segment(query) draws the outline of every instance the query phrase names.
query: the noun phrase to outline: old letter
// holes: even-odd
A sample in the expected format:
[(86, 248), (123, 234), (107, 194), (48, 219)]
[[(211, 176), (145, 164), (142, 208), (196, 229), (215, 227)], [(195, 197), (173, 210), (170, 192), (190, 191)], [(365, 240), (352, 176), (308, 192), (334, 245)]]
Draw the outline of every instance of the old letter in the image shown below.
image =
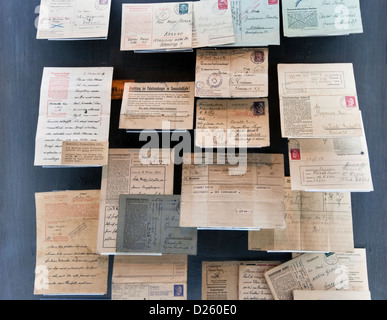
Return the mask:
[(269, 108), (267, 99), (229, 99), (225, 100), (215, 99), (198, 99), (196, 109), (196, 119), (195, 142), (196, 146), (203, 147), (237, 147), (241, 142), (246, 143), (247, 147), (266, 147), (270, 146)]
[[(36, 136), (35, 157), (35, 166), (62, 166), (69, 165), (86, 166), (103, 165), (106, 160), (108, 149), (101, 144), (108, 143), (109, 137), (111, 95), (113, 68), (44, 68), (41, 88), (39, 112), (39, 116)], [(66, 149), (67, 155), (62, 161), (63, 142), (69, 142), (72, 146), (71, 151), (68, 144)], [(80, 142), (78, 145), (72, 142)], [(83, 148), (79, 146), (83, 143)]]
[(50, 295), (63, 294), (106, 294), (108, 278), (108, 257), (97, 255), (96, 250), (100, 190), (86, 190), (84, 191), (73, 191), (40, 193), (36, 193), (37, 241), (37, 248), (35, 284), (34, 294)]
[(101, 194), (101, 199), (97, 248), (98, 252), (104, 254), (114, 254), (116, 250), (117, 228), (118, 222), (119, 196), (123, 194), (173, 194), (174, 169), (173, 162), (173, 154), (170, 149), (164, 149), (157, 152), (157, 159), (151, 161), (147, 158), (143, 157), (138, 149), (109, 149), (109, 165), (102, 168)]
[(111, 0), (41, 0), (37, 35), (37, 39), (73, 40), (76, 39), (106, 39), (108, 35), (109, 23), (110, 16)]
[(282, 136), (288, 138), (323, 138), (346, 137), (363, 136), (362, 119), (357, 96), (353, 65), (345, 62), (344, 64), (278, 64), (281, 127)]
[(187, 300), (187, 255), (165, 255), (156, 257), (148, 256), (115, 256), (114, 259), (112, 281), (112, 300)]
[(217, 157), (211, 164), (200, 163), (193, 153), (190, 161), (186, 158), (183, 164), (181, 202), (180, 226), (190, 227), (224, 229), (245, 229), (276, 228), (285, 226), (284, 207), (284, 171), (283, 156), (279, 154), (247, 154), (246, 165), (242, 171), (230, 175), (230, 166), (222, 159)]
[(130, 50), (138, 51), (159, 50), (172, 50), (190, 48), (192, 47), (192, 31), (193, 9), (192, 2), (179, 2), (175, 3), (124, 4), (123, 3), (122, 10), (121, 51)]
[(286, 251), (299, 251), (303, 252), (308, 251), (331, 252), (352, 252), (354, 248), (351, 202), (351, 196), (349, 192), (343, 193), (323, 192), (311, 192), (295, 191), (291, 190), (291, 185), (290, 178), (287, 176), (285, 183), (285, 197), (286, 229), (273, 229), (254, 231), (250, 231), (248, 240), (249, 250)]
[(198, 49), (196, 53), (196, 63), (195, 96), (199, 97), (216, 98), (256, 98), (268, 96), (268, 48), (252, 48), (250, 49), (223, 49), (219, 50), (203, 49)]
[(117, 234), (117, 252), (122, 253), (135, 254), (175, 254), (196, 255), (197, 251), (197, 228), (185, 228), (179, 226), (180, 216), (180, 195), (121, 195), (119, 205), (118, 227)]
[(171, 130), (180, 129), (188, 130), (193, 129), (194, 101), (194, 82), (178, 82), (174, 83), (126, 83), (125, 85), (121, 110), (119, 127), (122, 129), (163, 129), (163, 122), (168, 122), (168, 126)]
[(355, 33), (363, 33), (362, 21), (359, 0), (342, 0), (338, 1), (334, 0), (287, 0), (282, 2), (284, 36), (289, 37), (331, 36), (344, 35)]

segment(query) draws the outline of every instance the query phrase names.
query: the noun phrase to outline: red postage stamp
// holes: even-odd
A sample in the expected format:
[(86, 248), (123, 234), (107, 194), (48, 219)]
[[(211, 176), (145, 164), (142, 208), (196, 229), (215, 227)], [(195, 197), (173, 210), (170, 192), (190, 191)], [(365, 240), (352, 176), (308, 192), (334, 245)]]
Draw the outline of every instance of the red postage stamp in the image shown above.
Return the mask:
[(268, 5), (277, 5), (278, 4), (278, 0), (268, 0)]
[(290, 149), (291, 160), (301, 160), (301, 158), (300, 149), (296, 148), (298, 149), (295, 148), (294, 149)]
[(226, 10), (228, 7), (228, 0), (218, 0), (218, 9), (221, 10)]

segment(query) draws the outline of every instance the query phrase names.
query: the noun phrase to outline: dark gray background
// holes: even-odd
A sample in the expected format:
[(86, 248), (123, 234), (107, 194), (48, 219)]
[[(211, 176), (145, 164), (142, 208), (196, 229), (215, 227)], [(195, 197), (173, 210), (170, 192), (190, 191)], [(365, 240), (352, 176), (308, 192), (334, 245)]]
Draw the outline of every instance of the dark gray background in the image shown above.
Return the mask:
[[(79, 67), (114, 66), (114, 79), (133, 79), (137, 81), (194, 81), (195, 53), (160, 53), (142, 54), (130, 52), (120, 52), (121, 16), (121, 6), (123, 2), (153, 2), (113, 0), (108, 40), (59, 42), (36, 39), (35, 19), (39, 16), (34, 9), (40, 4), (40, 0), (0, 0), (0, 206), (0, 298), (4, 300), (29, 300), (42, 298), (33, 294), (33, 289), (36, 248), (36, 234), (34, 193), (61, 190), (99, 189), (101, 181), (101, 168), (71, 169), (45, 169), (33, 166), (35, 139), (42, 72), (44, 67)], [(355, 247), (367, 249), (368, 275), (372, 298), (376, 300), (387, 300), (387, 259), (386, 160), (386, 123), (386, 90), (386, 60), (387, 0), (361, 0), (364, 34), (338, 37), (281, 39), (281, 46), (270, 47), (269, 92), (271, 136), (271, 147), (257, 152), (284, 153), (287, 160), (286, 140), (281, 138), (280, 131), (276, 67), (278, 63), (337, 63), (352, 62), (354, 66), (359, 101), (367, 137), (375, 189), (373, 193), (356, 193), (352, 195)], [(188, 299), (201, 299), (201, 261), (237, 259), (244, 260), (271, 259), (289, 260), (290, 254), (271, 254), (247, 250), (247, 232), (200, 231), (198, 238), (198, 256), (189, 256), (188, 277)], [(117, 129), (121, 101), (112, 101), (110, 147), (141, 147), (136, 134), (129, 134)], [(181, 167), (176, 165), (175, 194), (179, 194), (181, 183)], [(288, 163), (286, 159), (285, 173), (288, 174)], [(110, 293), (102, 298), (109, 299)]]

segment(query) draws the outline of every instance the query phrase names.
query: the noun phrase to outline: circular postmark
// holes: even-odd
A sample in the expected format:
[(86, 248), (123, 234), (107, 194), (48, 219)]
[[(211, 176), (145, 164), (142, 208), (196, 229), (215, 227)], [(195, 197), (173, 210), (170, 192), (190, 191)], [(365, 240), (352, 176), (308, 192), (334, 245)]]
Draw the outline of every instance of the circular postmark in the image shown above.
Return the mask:
[(155, 13), (155, 16), (158, 21), (164, 21), (168, 19), (169, 19), (171, 13), (169, 8), (167, 7), (161, 7), (163, 8), (158, 8)]
[(326, 263), (330, 265), (334, 265), (337, 264), (338, 260), (339, 260), (337, 255), (333, 253), (327, 253), (325, 254), (324, 255), (324, 259)]
[(253, 51), (250, 57), (252, 62), (256, 64), (262, 64), (265, 60), (265, 55), (264, 51), (260, 50), (253, 50)]
[(226, 14), (224, 13), (228, 10), (225, 8), (223, 8), (219, 6), (218, 2), (217, 2), (213, 5), (212, 9), (213, 13), (217, 15), (221, 15)]
[(211, 88), (218, 88), (222, 85), (223, 81), (223, 79), (220, 73), (214, 73), (210, 75), (207, 80), (207, 85)]
[(204, 86), (204, 82), (202, 81), (197, 81), (195, 85), (198, 90), (202, 89)]
[(96, 0), (95, 4), (95, 8), (98, 10), (106, 10), (108, 8), (110, 1), (111, 0)]

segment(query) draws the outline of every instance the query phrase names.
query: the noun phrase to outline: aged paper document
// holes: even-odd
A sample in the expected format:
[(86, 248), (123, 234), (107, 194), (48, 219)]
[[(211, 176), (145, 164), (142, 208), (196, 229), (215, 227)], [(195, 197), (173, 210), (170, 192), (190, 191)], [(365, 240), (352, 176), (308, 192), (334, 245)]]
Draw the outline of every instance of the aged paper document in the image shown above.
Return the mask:
[(195, 96), (205, 98), (249, 98), (268, 97), (268, 48), (252, 48), (250, 49), (221, 49), (217, 50), (211, 49), (198, 49), (196, 55)]
[(36, 193), (37, 247), (34, 294), (51, 295), (68, 294), (72, 295), (83, 294), (106, 294), (108, 281), (108, 257), (97, 255), (96, 250), (100, 190), (86, 190), (84, 191), (71, 191), (40, 193)]
[(245, 171), (230, 175), (230, 164), (220, 164), (221, 160), (217, 156), (211, 164), (198, 164), (195, 154), (189, 154), (184, 161), (182, 171), (181, 210), (180, 217), (180, 226), (189, 227), (223, 229), (252, 229), (285, 227), (284, 188), (284, 171), (283, 154), (247, 154)]
[(112, 300), (187, 300), (187, 255), (165, 255), (163, 256), (115, 256), (114, 259), (112, 281)]
[[(108, 67), (96, 68), (44, 68), (41, 86), (39, 114), (36, 136), (35, 155), (35, 166), (63, 166), (68, 165), (83, 166), (102, 165), (106, 163), (108, 149), (106, 148), (109, 137), (112, 80), (113, 74), (113, 68)], [(62, 156), (63, 142), (68, 141), (66, 149), (67, 158)]]
[(361, 136), (363, 134), (361, 114), (358, 101), (353, 67), (352, 63), (335, 63), (333, 64), (279, 64), (278, 69), (280, 109), (282, 136), (289, 138), (321, 138)]
[(114, 254), (116, 250), (117, 229), (118, 225), (119, 196), (123, 194), (173, 194), (174, 168), (173, 161), (173, 152), (169, 149), (160, 150), (157, 158), (158, 162), (154, 161), (148, 162), (141, 153), (139, 149), (109, 149), (109, 166), (102, 166), (101, 198), (98, 233), (97, 251), (102, 254)]
[(288, 144), (291, 185), (292, 190), (331, 192), (369, 192), (373, 191), (373, 185), (367, 145), (365, 137), (323, 139), (290, 139)]
[(328, 290), (330, 291), (316, 290), (294, 290), (293, 293), (294, 300), (326, 300), (330, 301), (337, 300), (371, 300), (371, 295), (370, 291), (356, 291), (344, 290), (336, 291)]
[(279, 262), (269, 261), (202, 261), (202, 300), (272, 300), (273, 298), (267, 285), (264, 273), (274, 267), (279, 265)]
[(265, 97), (264, 99), (198, 99), (196, 106), (196, 119), (195, 142), (196, 146), (201, 147), (235, 147), (239, 145), (240, 141), (244, 141), (248, 147), (252, 147), (257, 148), (270, 146), (269, 108), (268, 101)]
[(172, 3), (162, 3), (122, 4), (122, 20), (121, 43), (121, 51), (134, 50), (134, 51), (163, 50), (183, 49), (192, 47), (193, 2), (176, 2)]
[(171, 130), (180, 129), (189, 130), (193, 129), (194, 105), (194, 82), (170, 82), (166, 83), (125, 83), (120, 118), (119, 129), (163, 129), (163, 122), (168, 121), (168, 126)]
[(342, 35), (346, 35), (354, 33), (363, 33), (363, 28), (359, 0), (342, 0), (338, 1), (334, 0), (284, 0), (282, 3), (283, 25), (284, 29), (284, 36), (289, 37), (331, 36)]
[(289, 177), (285, 177), (285, 197), (286, 229), (271, 229), (255, 231), (250, 231), (248, 235), (248, 244), (249, 250), (284, 251), (295, 251), (306, 252), (310, 251), (329, 252), (353, 252), (354, 246), (351, 201), (351, 194), (348, 192), (337, 193), (329, 192), (311, 192), (295, 191), (291, 190), (291, 182)]
[(199, 1), (193, 2), (193, 25), (192, 30), (193, 34), (192, 43), (193, 48), (212, 46), (216, 46), (235, 42), (233, 19), (231, 8), (226, 1), (212, 0), (208, 0), (206, 1)]
[(276, 300), (293, 300), (293, 290), (339, 290), (362, 291), (369, 291), (368, 280), (366, 254), (365, 249), (355, 249), (353, 253), (305, 253), (266, 272), (265, 275), (267, 282), (273, 295)]
[(119, 202), (119, 210), (117, 234), (117, 253), (140, 254), (175, 254), (196, 255), (197, 251), (197, 228), (184, 228), (179, 226), (180, 216), (180, 195), (121, 195)]
[(65, 40), (107, 38), (108, 34), (110, 16), (111, 0), (41, 0), (37, 35), (37, 39), (48, 39)]

